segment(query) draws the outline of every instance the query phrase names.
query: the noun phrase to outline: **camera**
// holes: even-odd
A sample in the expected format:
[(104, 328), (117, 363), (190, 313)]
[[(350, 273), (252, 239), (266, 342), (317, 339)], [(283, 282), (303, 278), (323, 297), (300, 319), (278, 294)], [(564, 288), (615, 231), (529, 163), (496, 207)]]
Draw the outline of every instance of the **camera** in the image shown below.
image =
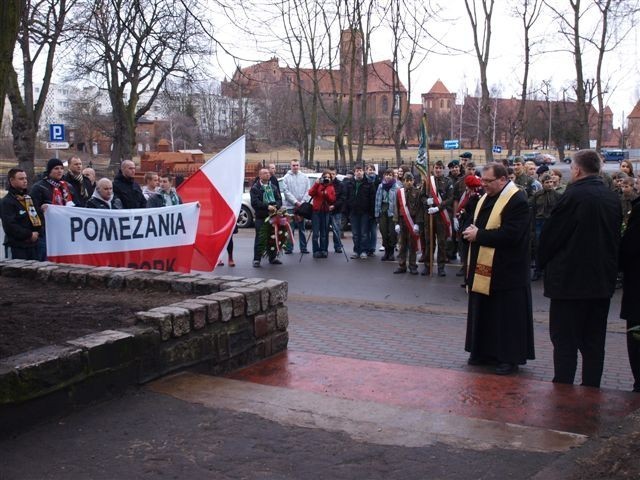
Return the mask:
[(328, 178), (322, 178), (322, 184), (327, 185), (332, 181)]

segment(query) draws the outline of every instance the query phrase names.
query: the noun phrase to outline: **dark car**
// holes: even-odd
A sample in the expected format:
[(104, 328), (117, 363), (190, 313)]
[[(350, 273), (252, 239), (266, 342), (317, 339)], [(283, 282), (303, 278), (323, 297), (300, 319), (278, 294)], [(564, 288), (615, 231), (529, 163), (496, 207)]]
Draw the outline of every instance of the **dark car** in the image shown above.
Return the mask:
[(625, 152), (622, 150), (617, 149), (619, 150), (602, 150), (602, 155), (605, 162), (608, 161), (613, 161), (620, 162), (624, 160), (625, 158)]

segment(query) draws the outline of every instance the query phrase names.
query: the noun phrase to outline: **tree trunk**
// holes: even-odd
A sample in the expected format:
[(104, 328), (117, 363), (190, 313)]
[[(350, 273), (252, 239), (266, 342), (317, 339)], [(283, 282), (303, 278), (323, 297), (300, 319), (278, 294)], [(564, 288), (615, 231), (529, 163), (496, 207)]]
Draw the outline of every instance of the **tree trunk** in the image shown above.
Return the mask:
[(0, 129), (2, 125), (2, 112), (4, 112), (5, 99), (8, 92), (9, 76), (12, 69), (12, 59), (20, 23), (21, 13), (23, 6), (23, 1), (19, 0), (3, 0), (0, 4)]

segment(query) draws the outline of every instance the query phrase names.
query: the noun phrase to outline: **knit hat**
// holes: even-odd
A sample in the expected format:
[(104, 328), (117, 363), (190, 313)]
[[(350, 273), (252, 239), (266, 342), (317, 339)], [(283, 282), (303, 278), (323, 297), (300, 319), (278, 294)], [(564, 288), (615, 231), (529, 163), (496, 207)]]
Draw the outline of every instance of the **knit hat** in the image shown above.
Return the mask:
[(60, 159), (56, 158), (51, 158), (47, 163), (46, 170), (46, 174), (48, 177), (50, 173), (55, 167), (60, 166), (64, 166), (62, 161)]
[(466, 186), (470, 188), (475, 188), (480, 187), (482, 183), (481, 182), (480, 178), (474, 175), (467, 175), (464, 180)]

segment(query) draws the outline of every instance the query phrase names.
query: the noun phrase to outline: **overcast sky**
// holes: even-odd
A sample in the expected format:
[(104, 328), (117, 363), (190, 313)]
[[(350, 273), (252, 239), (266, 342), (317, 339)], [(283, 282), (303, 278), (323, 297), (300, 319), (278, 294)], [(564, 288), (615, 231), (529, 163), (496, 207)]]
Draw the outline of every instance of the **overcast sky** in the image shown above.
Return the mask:
[[(429, 23), (427, 31), (451, 48), (447, 51), (426, 39), (423, 44), (434, 50), (412, 77), (412, 103), (420, 103), (420, 93), (426, 93), (439, 77), (451, 92), (458, 93), (458, 103), (466, 93), (475, 94), (479, 78), (479, 69), (473, 48), (473, 36), (463, 0), (450, 0), (441, 13), (442, 21)], [(521, 22), (511, 14), (508, 0), (496, 0), (492, 24), (491, 52), (488, 71), (489, 84), (499, 89), (501, 97), (519, 96), (521, 78), (523, 73), (523, 36)], [(559, 27), (552, 13), (547, 8), (532, 30), (534, 42), (529, 84), (540, 85), (542, 80), (552, 80), (552, 98), (561, 98), (563, 88), (572, 96), (571, 86), (576, 77), (573, 57), (567, 50), (569, 45), (558, 33)], [(606, 55), (603, 78), (610, 78), (609, 91), (604, 97), (614, 113), (614, 125), (618, 126), (623, 116), (627, 116), (640, 97), (638, 60), (640, 48), (640, 37), (636, 29), (631, 31), (617, 51)], [(282, 58), (281, 65), (286, 65), (286, 49), (263, 27), (258, 27), (257, 23), (269, 17), (271, 28), (276, 29), (279, 21), (264, 10), (244, 24), (251, 33), (243, 33), (231, 23), (218, 30), (218, 35), (235, 55), (242, 57), (241, 66), (268, 59), (274, 55)], [(379, 29), (372, 38), (372, 53), (374, 61), (391, 58), (389, 36)], [(221, 53), (211, 72), (221, 78), (232, 75), (237, 60)], [(591, 48), (584, 55), (585, 78), (595, 77), (596, 52)], [(568, 4), (568, 0), (554, 0), (553, 4), (559, 8)], [(589, 19), (585, 18), (584, 32), (588, 31)], [(245, 12), (237, 12), (239, 20)]]

